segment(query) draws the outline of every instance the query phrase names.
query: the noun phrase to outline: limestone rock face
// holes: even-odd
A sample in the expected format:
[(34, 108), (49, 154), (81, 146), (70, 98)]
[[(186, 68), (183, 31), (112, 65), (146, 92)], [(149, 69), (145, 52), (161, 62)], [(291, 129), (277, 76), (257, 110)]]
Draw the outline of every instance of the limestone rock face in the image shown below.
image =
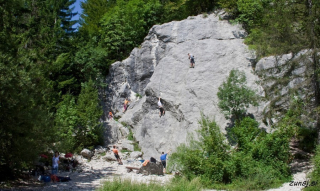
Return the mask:
[(129, 150), (130, 151), (134, 151), (134, 149), (133, 142), (129, 140), (122, 140), (122, 149)]
[(118, 140), (119, 140), (127, 136), (129, 133), (128, 129), (118, 122), (114, 120), (110, 120), (110, 121), (104, 123), (104, 145), (106, 146), (114, 144), (118, 142)]
[(142, 153), (139, 151), (135, 151), (130, 153), (130, 158), (136, 159), (142, 156)]
[[(309, 81), (310, 77), (313, 73), (313, 68), (311, 63), (312, 59), (312, 51), (308, 50), (302, 50), (296, 54), (287, 54), (267, 57), (260, 59), (256, 66), (255, 71), (260, 77), (260, 85), (264, 88), (266, 96), (269, 98), (269, 102), (265, 108), (265, 113), (271, 113), (272, 108), (278, 110), (278, 112), (273, 111), (272, 115), (266, 115), (275, 118), (278, 115), (282, 116), (280, 110), (286, 111), (289, 107), (290, 103), (294, 99), (300, 98), (303, 100), (310, 96), (309, 93), (313, 94), (314, 86)], [(305, 111), (310, 112), (310, 114), (315, 113), (310, 109), (314, 107), (311, 105), (305, 105)], [(314, 126), (313, 120), (307, 119), (302, 119), (305, 121), (311, 126)], [(304, 103), (305, 104), (313, 104), (313, 99)], [(267, 119), (271, 122), (278, 119)], [(293, 98), (292, 95), (296, 95)]]
[[(205, 18), (201, 15), (180, 21), (175, 21), (161, 25), (156, 25), (151, 28), (140, 48), (135, 48), (126, 60), (112, 64), (106, 80), (108, 86), (104, 92), (106, 99), (104, 105), (106, 113), (111, 109), (117, 117), (122, 117), (118, 120), (133, 128), (134, 137), (139, 143), (145, 158), (153, 157), (158, 158), (162, 151), (166, 152), (177, 147), (181, 143), (186, 142), (188, 133), (193, 133), (199, 128), (198, 121), (202, 112), (211, 118), (215, 118), (224, 133), (230, 121), (225, 118), (217, 106), (218, 100), (217, 94), (218, 88), (227, 77), (231, 69), (238, 69), (245, 72), (249, 87), (262, 94), (262, 88), (257, 86), (255, 82), (259, 78), (252, 73), (251, 61), (255, 59), (254, 55), (243, 42), (246, 32), (238, 25), (231, 25), (227, 21), (219, 20), (219, 16), (212, 14)], [(160, 118), (157, 102), (160, 95), (167, 114)], [(255, 106), (248, 111), (259, 120), (262, 109)], [(188, 52), (195, 56), (195, 68), (189, 68)], [(123, 114), (123, 103), (126, 96), (131, 100), (127, 112)]]

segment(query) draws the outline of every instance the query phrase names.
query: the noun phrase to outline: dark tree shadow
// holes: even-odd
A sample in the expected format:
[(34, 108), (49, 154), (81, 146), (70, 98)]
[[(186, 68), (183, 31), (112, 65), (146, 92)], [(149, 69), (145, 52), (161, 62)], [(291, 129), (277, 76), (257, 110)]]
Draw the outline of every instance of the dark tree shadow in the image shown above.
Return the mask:
[[(232, 131), (233, 128), (236, 124), (236, 120), (235, 116), (232, 116), (230, 119), (230, 120), (227, 124), (225, 128), (226, 132), (226, 137), (230, 145), (234, 146), (235, 144), (236, 146), (237, 141)], [(255, 120), (255, 118), (254, 114), (250, 113), (247, 113), (245, 114), (241, 117), (242, 119), (246, 117), (250, 117), (250, 118)], [(266, 129), (264, 128), (260, 128), (260, 130), (266, 132)]]

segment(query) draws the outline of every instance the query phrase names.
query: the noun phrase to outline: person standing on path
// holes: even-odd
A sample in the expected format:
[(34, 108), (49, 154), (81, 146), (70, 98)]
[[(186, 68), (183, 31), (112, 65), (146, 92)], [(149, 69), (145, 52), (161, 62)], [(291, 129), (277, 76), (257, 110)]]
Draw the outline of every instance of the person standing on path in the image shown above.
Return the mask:
[(60, 164), (59, 157), (59, 152), (57, 151), (55, 151), (55, 153), (52, 159), (52, 174), (57, 174), (58, 170), (59, 162)]
[(194, 59), (194, 55), (193, 55), (189, 53), (188, 52), (188, 57), (190, 61), (190, 68), (194, 68), (195, 63)]
[(114, 145), (112, 150), (118, 162), (118, 164), (122, 164), (122, 162), (119, 155), (118, 150), (117, 150), (115, 145)]
[(161, 163), (163, 164), (164, 170), (163, 171), (165, 175), (166, 171), (166, 163), (167, 155), (170, 151), (166, 153), (162, 152), (162, 155), (160, 157)]

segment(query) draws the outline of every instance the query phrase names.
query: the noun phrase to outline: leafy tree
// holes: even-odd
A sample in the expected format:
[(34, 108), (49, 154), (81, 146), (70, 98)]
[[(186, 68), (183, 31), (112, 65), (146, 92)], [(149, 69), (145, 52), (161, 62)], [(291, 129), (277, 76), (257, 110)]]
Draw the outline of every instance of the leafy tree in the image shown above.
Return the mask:
[(171, 161), (171, 166), (182, 172), (189, 180), (197, 176), (209, 177), (212, 178), (212, 181), (225, 181), (224, 178), (225, 177), (224, 173), (227, 173), (225, 169), (224, 161), (227, 161), (230, 156), (227, 152), (230, 146), (226, 144), (224, 135), (220, 131), (219, 127), (215, 121), (209, 119), (202, 114), (199, 123), (201, 127), (197, 134), (198, 136), (195, 138), (190, 135), (189, 142), (186, 144), (182, 144), (177, 148), (177, 152), (173, 153), (170, 158), (172, 162)]
[(234, 116), (237, 121), (241, 119), (247, 108), (251, 105), (256, 106), (258, 105), (257, 101), (257, 97), (254, 91), (250, 89), (250, 88), (246, 86), (246, 77), (244, 73), (238, 70), (234, 69), (232, 70), (231, 70), (229, 75), (226, 81), (225, 80), (219, 88), (219, 90), (217, 94), (219, 99), (218, 107), (224, 112), (226, 117), (229, 118), (233, 116)]
[(92, 37), (98, 35), (101, 28), (100, 24), (99, 24), (104, 14), (112, 10), (116, 3), (116, 0), (87, 0), (81, 2), (81, 7), (83, 11), (81, 15), (81, 26), (80, 31), (88, 34)]
[(99, 144), (103, 141), (102, 136), (101, 128), (99, 120), (102, 114), (102, 110), (99, 106), (98, 92), (94, 85), (94, 81), (90, 80), (88, 82), (83, 84), (82, 89), (76, 102), (75, 96), (67, 95), (63, 96), (63, 101), (58, 104), (57, 109), (55, 120), (56, 132), (56, 140), (55, 140), (58, 144), (57, 148), (61, 151), (68, 152), (77, 151), (82, 149), (85, 147), (93, 146)]
[(77, 110), (77, 114), (79, 118), (79, 123), (76, 128), (77, 146), (79, 147), (83, 146), (84, 147), (91, 146), (99, 144), (101, 145), (103, 140), (102, 135), (102, 128), (101, 124), (99, 120), (102, 115), (102, 109), (99, 105), (98, 91), (95, 86), (94, 80), (90, 80), (82, 85), (82, 89), (78, 99)]
[(194, 16), (200, 14), (204, 12), (209, 12), (213, 10), (217, 5), (218, 1), (210, 0), (162, 0), (160, 1), (164, 7), (163, 22), (168, 22), (174, 20), (181, 20), (186, 18), (189, 16)]
[(108, 64), (121, 60), (128, 56), (132, 49), (142, 43), (143, 39), (147, 34), (149, 29), (156, 23), (160, 22), (160, 18), (161, 4), (154, 0), (147, 1), (141, 0), (132, 0), (128, 2), (123, 0), (119, 0), (113, 10), (105, 14), (101, 22), (101, 40), (98, 45), (102, 48), (105, 48), (108, 55)]

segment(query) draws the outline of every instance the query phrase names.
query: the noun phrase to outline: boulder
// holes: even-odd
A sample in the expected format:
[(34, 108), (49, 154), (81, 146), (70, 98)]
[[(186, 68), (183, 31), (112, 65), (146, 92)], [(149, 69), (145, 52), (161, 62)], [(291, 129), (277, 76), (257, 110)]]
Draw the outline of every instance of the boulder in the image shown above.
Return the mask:
[(142, 166), (138, 172), (138, 173), (142, 173), (146, 175), (161, 175), (165, 174), (163, 172), (163, 166), (160, 162), (154, 163), (153, 162), (149, 162), (146, 166)]
[(102, 157), (103, 160), (110, 161), (117, 161), (117, 160), (114, 155), (113, 153), (107, 152), (105, 156)]
[(133, 141), (127, 140), (123, 140), (121, 144), (122, 149), (130, 151), (134, 151)]
[(142, 157), (142, 152), (138, 151), (134, 151), (130, 153), (130, 158), (136, 159), (140, 157)]
[(108, 150), (110, 149), (107, 149), (101, 146), (97, 146), (95, 149), (94, 155), (95, 154), (96, 155), (97, 154), (101, 154), (107, 151)]
[[(243, 42), (247, 32), (239, 25), (231, 25), (227, 20), (220, 20), (218, 15), (210, 14), (204, 19), (202, 15), (191, 17), (181, 21), (174, 21), (160, 25), (156, 25), (151, 28), (140, 48), (133, 49), (129, 57), (125, 60), (113, 63), (110, 67), (106, 82), (108, 84), (103, 93), (108, 97), (103, 104), (106, 116), (109, 110), (118, 111), (120, 121), (131, 127), (135, 138), (141, 148), (145, 158), (153, 156), (160, 156), (160, 153), (176, 148), (179, 144), (186, 142), (188, 134), (196, 132), (199, 127), (198, 121), (201, 116), (201, 112), (215, 120), (223, 132), (232, 125), (231, 121), (226, 119), (223, 114), (217, 106), (218, 100), (217, 94), (219, 86), (226, 80), (231, 70), (235, 68), (245, 72), (249, 88), (257, 90), (258, 94), (263, 95), (263, 89), (255, 83), (260, 79), (253, 72), (252, 64), (256, 56)], [(250, 107), (248, 113), (254, 116), (259, 121), (262, 117), (263, 107)], [(166, 114), (160, 118), (157, 103), (160, 95)], [(127, 97), (132, 100), (126, 114), (122, 113), (123, 101)], [(195, 55), (195, 68), (189, 68), (190, 64), (187, 53)], [(140, 94), (142, 98), (137, 98), (136, 94)]]
[(81, 151), (81, 155), (85, 158), (90, 159), (93, 155), (93, 154), (90, 150), (86, 149), (84, 149)]

